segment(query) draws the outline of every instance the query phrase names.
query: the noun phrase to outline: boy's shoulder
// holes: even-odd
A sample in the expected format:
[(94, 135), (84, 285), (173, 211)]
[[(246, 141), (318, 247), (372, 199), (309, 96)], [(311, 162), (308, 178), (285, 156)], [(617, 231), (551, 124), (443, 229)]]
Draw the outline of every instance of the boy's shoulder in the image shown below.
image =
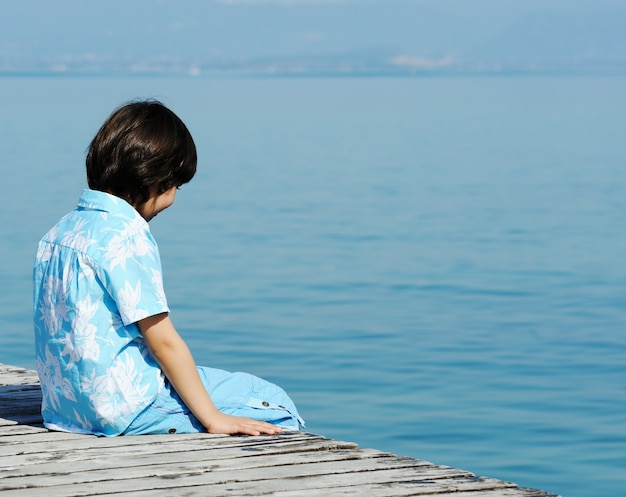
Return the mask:
[(45, 235), (42, 241), (84, 253), (95, 259), (99, 259), (109, 248), (131, 243), (136, 244), (140, 240), (148, 239), (153, 242), (147, 224), (142, 218), (123, 212), (114, 212), (92, 209), (85, 209), (80, 207), (66, 215)]

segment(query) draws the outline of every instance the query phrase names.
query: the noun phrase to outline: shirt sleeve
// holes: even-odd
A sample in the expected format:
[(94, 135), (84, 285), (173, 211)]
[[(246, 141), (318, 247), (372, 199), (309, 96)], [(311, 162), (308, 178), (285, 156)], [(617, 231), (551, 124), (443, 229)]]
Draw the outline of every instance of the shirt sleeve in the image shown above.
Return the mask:
[(156, 243), (149, 231), (126, 230), (119, 233), (109, 239), (103, 248), (104, 254), (100, 261), (103, 279), (106, 283), (108, 293), (117, 307), (122, 322), (125, 326), (150, 316), (169, 311), (163, 287), (162, 272), (159, 251)]

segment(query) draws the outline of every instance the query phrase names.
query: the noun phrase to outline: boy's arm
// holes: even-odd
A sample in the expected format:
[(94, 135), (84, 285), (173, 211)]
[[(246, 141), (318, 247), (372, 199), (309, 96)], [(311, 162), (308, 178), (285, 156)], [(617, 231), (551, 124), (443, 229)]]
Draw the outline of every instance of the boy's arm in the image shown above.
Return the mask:
[(195, 362), (189, 349), (174, 327), (167, 313), (163, 313), (137, 321), (140, 330), (153, 356), (176, 391), (191, 411), (207, 429), (209, 433), (258, 435), (263, 434), (276, 434), (282, 432), (279, 427), (265, 422), (223, 414), (214, 405), (199, 376)]

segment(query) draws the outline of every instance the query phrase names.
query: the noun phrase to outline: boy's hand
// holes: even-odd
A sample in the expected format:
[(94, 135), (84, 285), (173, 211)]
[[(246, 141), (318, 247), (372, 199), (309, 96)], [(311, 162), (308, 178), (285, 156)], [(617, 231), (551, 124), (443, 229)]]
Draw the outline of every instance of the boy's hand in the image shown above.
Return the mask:
[(206, 427), (209, 433), (216, 434), (227, 434), (231, 435), (238, 434), (252, 435), (255, 436), (263, 434), (272, 435), (279, 434), (283, 431), (281, 428), (272, 424), (247, 418), (228, 415), (222, 413), (218, 413), (213, 418), (210, 424)]

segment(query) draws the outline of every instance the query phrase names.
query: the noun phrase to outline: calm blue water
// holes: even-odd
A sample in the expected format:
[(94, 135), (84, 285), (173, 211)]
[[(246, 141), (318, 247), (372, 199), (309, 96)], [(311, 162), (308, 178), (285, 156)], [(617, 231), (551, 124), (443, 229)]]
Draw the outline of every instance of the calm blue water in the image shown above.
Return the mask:
[(310, 431), (571, 496), (626, 495), (626, 157), (626, 78), (498, 78), (330, 79), (68, 79), (56, 78), (0, 79), (0, 161), (3, 181), (0, 250), (0, 362), (32, 367), (30, 270), (36, 241), (62, 214), (72, 209), (85, 183), (83, 175), (84, 152), (93, 134), (114, 106), (134, 97), (158, 97), (175, 110), (188, 125), (198, 145), (201, 166), (195, 179), (180, 191), (175, 205), (151, 223), (160, 244), (173, 320), (194, 351), (198, 364), (256, 373), (286, 387), (299, 406)]

